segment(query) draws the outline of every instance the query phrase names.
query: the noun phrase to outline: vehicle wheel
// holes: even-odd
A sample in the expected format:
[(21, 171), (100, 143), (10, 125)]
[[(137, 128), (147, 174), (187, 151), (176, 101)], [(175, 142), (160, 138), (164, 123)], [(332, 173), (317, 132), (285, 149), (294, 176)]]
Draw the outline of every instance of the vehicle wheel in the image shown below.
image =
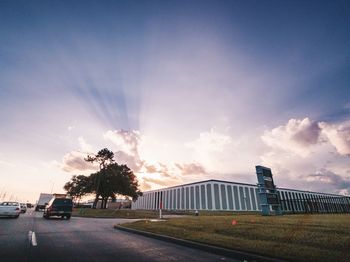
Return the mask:
[(68, 221), (71, 217), (71, 215), (69, 213), (67, 216), (66, 214), (66, 218)]
[(43, 218), (48, 219), (50, 217), (46, 214), (43, 214)]
[(14, 216), (14, 218), (16, 219), (20, 216), (18, 215)]

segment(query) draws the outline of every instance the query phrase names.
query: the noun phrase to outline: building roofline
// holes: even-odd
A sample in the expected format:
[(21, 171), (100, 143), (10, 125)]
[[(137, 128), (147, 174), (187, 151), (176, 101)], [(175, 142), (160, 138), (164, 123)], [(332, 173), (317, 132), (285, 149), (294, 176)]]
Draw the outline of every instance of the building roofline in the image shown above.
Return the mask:
[(144, 191), (147, 192), (154, 192), (166, 189), (171, 189), (179, 187), (183, 187), (192, 185), (197, 184), (212, 182), (221, 182), (225, 183), (236, 184), (250, 186), (257, 186), (257, 184), (251, 184), (236, 182), (220, 180), (212, 179), (208, 179), (210, 180), (206, 180), (194, 182), (183, 184), (178, 185), (169, 187), (166, 187), (159, 189)]
[[(145, 191), (142, 193), (155, 192), (162, 191), (162, 190), (188, 186), (192, 185), (205, 183), (212, 182), (226, 183), (238, 185), (249, 186), (257, 187), (257, 184), (250, 184), (246, 183), (236, 182), (221, 180), (214, 179), (211, 179), (207, 180), (199, 181), (185, 184), (175, 185), (177, 186), (166, 187), (159, 189)], [(296, 189), (287, 188), (277, 187), (277, 189), (282, 190), (296, 191), (306, 193), (321, 194), (326, 195), (341, 196), (348, 197), (350, 196), (343, 195), (339, 195), (331, 193), (327, 193), (311, 191)]]

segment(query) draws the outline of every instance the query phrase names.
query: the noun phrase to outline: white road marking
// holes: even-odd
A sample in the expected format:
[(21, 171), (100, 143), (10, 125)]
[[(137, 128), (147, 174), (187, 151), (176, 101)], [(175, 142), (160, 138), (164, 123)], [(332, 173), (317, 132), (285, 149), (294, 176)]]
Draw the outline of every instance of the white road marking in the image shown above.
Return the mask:
[(30, 243), (31, 245), (32, 232), (33, 231), (29, 231), (28, 234), (29, 245)]
[(33, 246), (37, 246), (37, 241), (35, 232), (33, 232), (32, 235), (32, 241), (31, 241)]
[(35, 232), (29, 231), (28, 234), (29, 241), (32, 246), (37, 246), (37, 241), (36, 237)]

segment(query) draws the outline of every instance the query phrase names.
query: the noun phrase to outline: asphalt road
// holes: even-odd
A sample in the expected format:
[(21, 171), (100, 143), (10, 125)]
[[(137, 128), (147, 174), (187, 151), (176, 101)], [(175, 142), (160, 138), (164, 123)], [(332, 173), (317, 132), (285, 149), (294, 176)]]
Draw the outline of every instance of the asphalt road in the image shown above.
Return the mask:
[(42, 218), (42, 213), (29, 210), (26, 214), (22, 214), (18, 219), (4, 218), (0, 218), (0, 261), (4, 262), (21, 261), (109, 261), (196, 261), (239, 261), (198, 250), (185, 247), (142, 236), (113, 229), (113, 225), (131, 220), (121, 219), (105, 219), (77, 218), (73, 217), (69, 220), (64, 220), (52, 218), (48, 220)]

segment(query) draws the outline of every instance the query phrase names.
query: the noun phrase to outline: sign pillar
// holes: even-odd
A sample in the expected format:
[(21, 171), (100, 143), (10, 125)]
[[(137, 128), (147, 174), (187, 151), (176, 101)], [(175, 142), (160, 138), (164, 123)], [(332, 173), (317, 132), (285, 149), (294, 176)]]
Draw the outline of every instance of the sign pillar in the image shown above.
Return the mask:
[(256, 171), (258, 182), (258, 188), (261, 208), (262, 210), (262, 215), (282, 215), (281, 205), (280, 200), (278, 196), (277, 190), (273, 180), (271, 169), (266, 167), (260, 166), (256, 166)]

